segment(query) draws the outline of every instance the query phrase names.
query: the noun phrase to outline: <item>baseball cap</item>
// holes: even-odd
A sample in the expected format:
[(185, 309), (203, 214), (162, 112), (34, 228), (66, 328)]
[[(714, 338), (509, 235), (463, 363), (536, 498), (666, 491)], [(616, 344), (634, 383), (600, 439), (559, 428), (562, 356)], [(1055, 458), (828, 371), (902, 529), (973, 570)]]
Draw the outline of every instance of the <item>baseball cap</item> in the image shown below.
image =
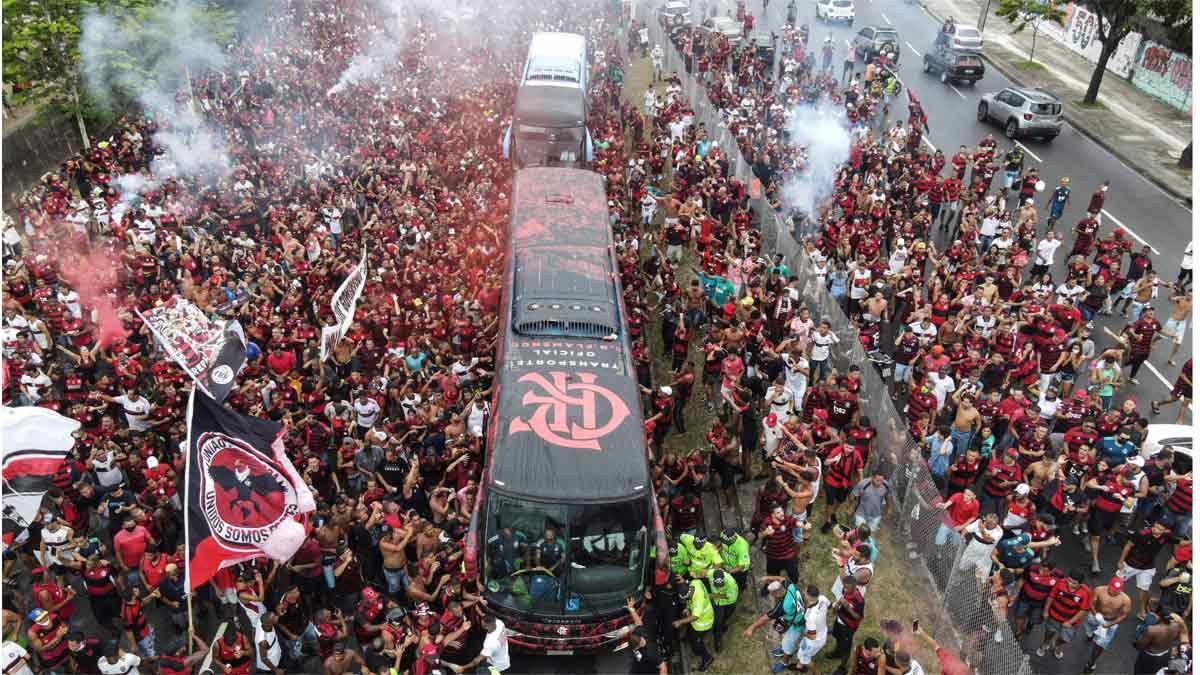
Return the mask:
[(49, 622), (50, 614), (45, 610), (40, 608), (36, 608), (27, 613), (27, 619), (35, 623), (44, 624)]
[(736, 531), (732, 528), (727, 528), (723, 530), (720, 536), (721, 541), (727, 543), (732, 543), (735, 539), (737, 535)]
[(1024, 496), (1029, 494), (1030, 490), (1030, 485), (1023, 483), (1016, 486), (1015, 491), (1018, 495)]
[(1110, 579), (1108, 583), (1108, 589), (1113, 592), (1121, 592), (1125, 585), (1125, 581), (1121, 577), (1115, 576)]

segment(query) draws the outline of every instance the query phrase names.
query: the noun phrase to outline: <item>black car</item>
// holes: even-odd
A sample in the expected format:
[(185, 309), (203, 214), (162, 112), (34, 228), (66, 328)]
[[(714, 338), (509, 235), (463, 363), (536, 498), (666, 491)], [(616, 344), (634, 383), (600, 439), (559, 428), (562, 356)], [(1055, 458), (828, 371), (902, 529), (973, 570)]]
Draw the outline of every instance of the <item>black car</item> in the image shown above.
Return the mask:
[(852, 41), (852, 46), (857, 56), (868, 62), (872, 61), (882, 53), (888, 53), (893, 64), (898, 62), (900, 54), (899, 46), (900, 40), (898, 32), (894, 28), (877, 26), (868, 26), (861, 29), (854, 37)]
[(959, 81), (973, 85), (984, 76), (984, 65), (980, 55), (977, 51), (951, 48), (944, 45), (935, 45), (923, 56), (923, 68), (926, 73), (937, 73), (941, 82)]

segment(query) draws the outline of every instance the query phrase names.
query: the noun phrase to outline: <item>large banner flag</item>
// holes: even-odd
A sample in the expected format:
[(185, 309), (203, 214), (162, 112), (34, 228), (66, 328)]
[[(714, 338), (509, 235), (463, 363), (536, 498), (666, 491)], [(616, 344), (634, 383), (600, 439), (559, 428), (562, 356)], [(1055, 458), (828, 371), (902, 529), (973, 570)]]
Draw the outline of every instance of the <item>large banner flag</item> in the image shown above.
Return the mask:
[(326, 360), (332, 353), (335, 346), (348, 332), (353, 322), (357, 303), (364, 289), (367, 279), (367, 253), (364, 247), (359, 263), (352, 268), (347, 277), (332, 296), (331, 306), (337, 322), (332, 326), (323, 326), (321, 333), (321, 361)]
[(175, 296), (171, 300), (144, 313), (137, 313), (151, 330), (166, 353), (192, 377), (198, 387), (219, 403), (223, 402), (233, 388), (235, 377), (246, 362), (246, 340), (240, 324), (236, 321), (220, 322), (212, 321), (205, 313), (183, 298)]
[(263, 556), (282, 562), (291, 558), (304, 541), (306, 528), (298, 521), (298, 517), (315, 509), (314, 496), (284, 452), (284, 427), (278, 423), (242, 415), (232, 411), (194, 388), (188, 404), (188, 423), (185, 528), (189, 551), (187, 574), (188, 588), (194, 589), (205, 583), (221, 569), (243, 561)]
[(74, 432), (80, 428), (80, 422), (45, 408), (37, 407), (12, 408), (4, 406), (0, 410), (0, 448), (2, 452), (3, 492), (3, 516), (2, 529), (5, 544), (11, 543), (36, 517), (44, 495), (51, 486), (51, 481), (75, 443)]

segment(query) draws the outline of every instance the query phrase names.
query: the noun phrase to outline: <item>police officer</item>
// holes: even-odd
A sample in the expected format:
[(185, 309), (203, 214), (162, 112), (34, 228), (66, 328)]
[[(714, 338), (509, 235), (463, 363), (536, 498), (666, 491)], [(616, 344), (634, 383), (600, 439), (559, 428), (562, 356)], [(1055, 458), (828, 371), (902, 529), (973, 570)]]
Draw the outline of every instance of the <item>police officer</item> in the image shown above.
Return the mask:
[(719, 652), (722, 638), (733, 616), (739, 595), (738, 585), (732, 576), (719, 569), (710, 569), (708, 573), (709, 596), (714, 608), (714, 624), (713, 629), (714, 649)]
[(720, 550), (722, 569), (732, 576), (741, 591), (746, 589), (747, 577), (750, 566), (750, 548), (748, 542), (732, 528), (727, 528), (720, 534)]
[(715, 612), (704, 583), (701, 579), (694, 579), (689, 582), (682, 582), (676, 585), (676, 593), (681, 604), (681, 617), (673, 622), (675, 629), (688, 629), (687, 638), (694, 654), (701, 659), (696, 671), (704, 672), (712, 665), (714, 658), (705, 645), (705, 636), (714, 628)]
[(710, 570), (721, 564), (722, 561), (718, 549), (708, 540), (705, 534), (701, 533), (694, 536), (689, 534), (682, 534), (679, 538), (680, 547), (685, 549), (689, 562), (687, 569), (688, 574), (693, 578), (703, 579), (707, 577)]

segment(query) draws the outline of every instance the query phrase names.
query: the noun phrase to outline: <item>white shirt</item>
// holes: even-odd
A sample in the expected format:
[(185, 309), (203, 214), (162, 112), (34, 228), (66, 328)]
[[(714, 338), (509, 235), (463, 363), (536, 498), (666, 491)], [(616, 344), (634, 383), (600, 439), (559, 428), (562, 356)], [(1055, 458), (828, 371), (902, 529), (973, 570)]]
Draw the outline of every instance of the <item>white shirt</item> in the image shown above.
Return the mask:
[(927, 344), (936, 338), (938, 330), (936, 325), (930, 322), (928, 327), (923, 326), (922, 322), (918, 321), (908, 324), (910, 328), (923, 344)]
[(10, 641), (5, 641), (0, 648), (0, 668), (7, 675), (35, 675), (34, 671), (27, 664), (18, 669), (8, 670), (11, 666), (21, 659), (26, 659), (27, 663), (30, 659), (29, 653), (17, 643)]
[(979, 234), (982, 236), (993, 237), (995, 236), (1001, 223), (1000, 219), (994, 216), (984, 217), (981, 223)]
[(144, 398), (139, 398), (135, 400), (127, 396), (114, 397), (114, 402), (122, 406), (124, 410), (129, 429), (135, 431), (145, 431), (151, 428), (146, 419), (151, 409), (150, 402)]
[(933, 393), (937, 399), (939, 410), (944, 407), (947, 395), (955, 390), (956, 386), (953, 377), (948, 375), (943, 377), (937, 372), (932, 372), (927, 376), (927, 380)]
[(825, 642), (827, 638), (827, 618), (830, 602), (824, 595), (820, 595), (816, 604), (806, 609), (805, 614), (805, 633), (814, 632), (817, 634), (812, 638), (806, 638), (815, 644), (820, 644)]
[[(254, 650), (256, 661), (256, 665), (259, 670), (270, 671), (281, 663), (282, 652), (279, 637), (276, 630), (267, 631), (262, 627), (261, 622), (255, 625)], [(267, 654), (269, 663), (262, 658), (259, 645), (264, 642), (268, 644)]]
[(141, 662), (141, 658), (135, 654), (127, 653), (122, 653), (119, 659), (114, 663), (103, 657), (98, 660), (97, 668), (102, 675), (139, 675), (138, 667)]
[(812, 344), (812, 350), (810, 356), (811, 360), (816, 361), (823, 361), (829, 359), (830, 347), (840, 341), (833, 332), (823, 335), (819, 331), (814, 333), (809, 337)]
[(1181, 269), (1188, 270), (1192, 270), (1193, 266), (1193, 242), (1190, 242), (1185, 249), (1182, 260), (1180, 264)]
[(990, 558), (993, 551), (1003, 532), (1002, 528), (998, 525), (990, 530), (985, 530), (982, 519), (977, 519), (965, 528), (964, 532), (976, 535), (982, 534), (992, 540), (993, 544), (986, 544), (974, 538), (968, 543), (963, 553), (963, 557), (972, 560), (980, 560)]
[(357, 415), (357, 426), (364, 428), (369, 428), (373, 426), (380, 411), (380, 407), (374, 399), (368, 397), (365, 399), (356, 399), (353, 405), (355, 411)]
[(1044, 420), (1054, 420), (1060, 405), (1061, 399), (1057, 398), (1050, 400), (1045, 397), (1045, 392), (1041, 392), (1037, 405), (1039, 412), (1039, 416)]
[(481, 653), (487, 660), (488, 664), (497, 671), (503, 672), (510, 667), (509, 649), (508, 644), (506, 625), (500, 619), (496, 619), (496, 629), (486, 635), (482, 648)]
[(58, 301), (63, 304), (71, 315), (76, 318), (80, 318), (82, 314), (78, 293), (69, 288), (65, 294), (61, 289), (57, 294)]
[(1052, 265), (1055, 251), (1062, 245), (1062, 241), (1056, 238), (1046, 239), (1042, 238), (1038, 243), (1037, 248), (1037, 264), (1042, 265)]
[(474, 437), (483, 437), (483, 427), (490, 410), (490, 404), (484, 400), (482, 407), (472, 405), (468, 414), (467, 422), (468, 432)]
[(807, 370), (810, 366), (808, 360), (802, 357), (797, 358), (790, 356), (784, 358), (786, 366), (784, 370), (785, 380), (785, 388), (790, 391), (802, 395), (807, 385), (808, 375), (803, 372), (795, 372), (794, 369)]

